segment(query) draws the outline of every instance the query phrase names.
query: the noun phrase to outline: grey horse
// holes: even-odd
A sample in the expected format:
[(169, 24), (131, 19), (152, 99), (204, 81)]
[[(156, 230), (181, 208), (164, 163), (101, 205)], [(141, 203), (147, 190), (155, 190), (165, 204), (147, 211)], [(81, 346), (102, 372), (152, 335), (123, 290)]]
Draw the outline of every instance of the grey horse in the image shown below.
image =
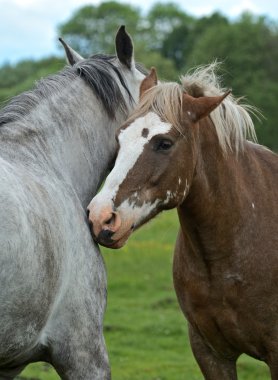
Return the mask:
[(110, 380), (110, 370), (103, 332), (103, 317), (106, 305), (106, 272), (98, 246), (93, 242), (87, 223), (85, 208), (105, 176), (114, 157), (116, 148), (115, 130), (126, 118), (138, 99), (140, 83), (144, 77), (143, 72), (134, 62), (132, 41), (122, 25), (116, 36), (116, 56), (97, 55), (84, 59), (63, 42), (70, 65), (58, 73), (39, 82), (34, 90), (15, 97), (0, 113), (0, 363), (0, 380), (13, 379), (29, 362), (44, 361), (52, 364), (63, 380)]

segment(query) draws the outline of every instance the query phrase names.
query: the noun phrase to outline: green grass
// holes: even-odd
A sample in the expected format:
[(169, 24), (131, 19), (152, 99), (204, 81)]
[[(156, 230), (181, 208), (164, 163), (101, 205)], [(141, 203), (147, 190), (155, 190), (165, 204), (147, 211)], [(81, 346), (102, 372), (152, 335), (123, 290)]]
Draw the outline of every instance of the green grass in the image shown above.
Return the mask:
[[(167, 212), (134, 234), (125, 247), (120, 250), (102, 250), (106, 263), (108, 275), (108, 305), (105, 320), (105, 336), (109, 353), (113, 380), (199, 380), (203, 379), (189, 347), (186, 322), (178, 306), (172, 283), (172, 254), (178, 225), (175, 212)], [(265, 364), (242, 355), (238, 363), (239, 380), (270, 380), (269, 372)], [(20, 377), (25, 379), (54, 380), (60, 379), (49, 366), (39, 363), (28, 366)]]

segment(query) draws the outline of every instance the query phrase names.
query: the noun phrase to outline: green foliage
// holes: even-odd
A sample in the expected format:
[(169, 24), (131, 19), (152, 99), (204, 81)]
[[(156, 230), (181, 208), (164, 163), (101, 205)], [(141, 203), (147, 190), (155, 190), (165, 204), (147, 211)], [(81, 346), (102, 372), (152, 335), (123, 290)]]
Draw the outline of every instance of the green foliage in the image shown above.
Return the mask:
[(227, 24), (228, 20), (223, 16), (218, 13), (214, 13), (211, 17), (205, 17), (196, 20), (188, 18), (186, 23), (184, 22), (172, 29), (172, 31), (165, 36), (161, 49), (163, 55), (171, 59), (175, 62), (176, 68), (180, 70), (185, 66), (185, 64), (190, 57), (195, 44), (201, 34), (202, 35), (212, 24), (216, 27), (223, 24)]
[(171, 59), (165, 58), (157, 51), (149, 51), (146, 55), (142, 44), (136, 44), (136, 61), (143, 63), (144, 67), (150, 68), (153, 66), (155, 66), (159, 74), (159, 80), (172, 80), (178, 81), (178, 74), (174, 63)]
[(53, 57), (36, 61), (28, 60), (22, 61), (15, 65), (6, 64), (0, 68), (0, 106), (5, 104), (9, 99), (18, 94), (22, 92), (30, 89), (34, 86), (34, 82), (50, 74), (62, 69), (65, 64), (65, 60)]
[[(278, 51), (278, 24), (264, 17), (257, 17), (245, 12), (239, 19), (232, 21), (217, 12), (209, 16), (199, 18), (195, 18), (187, 14), (175, 3), (156, 3), (147, 14), (142, 14), (140, 9), (128, 4), (121, 4), (114, 1), (107, 1), (96, 5), (87, 5), (77, 10), (70, 19), (58, 27), (58, 33), (76, 50), (85, 56), (100, 52), (114, 54), (114, 41), (115, 33), (119, 26), (124, 24), (133, 38), (135, 47), (135, 58), (149, 68), (153, 66), (157, 68), (160, 79), (177, 81), (180, 74), (185, 73), (188, 69), (201, 64), (207, 64), (216, 59), (223, 62), (223, 81), (226, 87), (232, 88), (234, 94), (238, 96), (246, 96), (246, 102), (259, 108), (265, 118), (260, 123), (255, 120), (258, 138), (259, 142), (273, 149), (278, 151), (278, 129), (276, 125), (278, 117), (277, 99), (278, 95), (277, 73)], [(5, 65), (0, 69), (0, 103), (23, 91), (32, 87), (33, 82), (37, 79), (61, 68), (64, 61), (56, 58), (50, 58), (39, 61), (23, 61), (15, 66)]]
[(170, 34), (174, 32), (177, 29), (184, 25), (188, 26), (192, 24), (193, 18), (189, 16), (180, 9), (177, 4), (171, 3), (156, 3), (151, 9), (146, 19), (145, 30), (145, 34), (148, 38), (145, 38), (148, 48), (155, 49), (159, 51), (163, 49), (164, 44)]
[[(172, 254), (178, 226), (175, 210), (164, 213), (133, 235), (125, 247), (119, 250), (101, 249), (106, 263), (108, 278), (108, 305), (105, 317), (104, 330), (112, 371), (112, 380), (202, 380), (203, 378), (191, 351), (188, 338), (186, 321), (178, 305), (172, 282)], [(265, 364), (242, 355), (238, 364), (239, 380), (270, 379), (269, 372)], [(47, 365), (34, 364), (26, 368), (21, 377), (25, 379), (54, 380), (58, 379)]]
[(59, 30), (59, 34), (64, 37), (69, 44), (82, 55), (86, 56), (101, 52), (114, 53), (114, 38), (116, 30), (118, 29), (120, 25), (128, 25), (129, 32), (133, 35), (137, 33), (136, 32), (140, 18), (140, 10), (134, 7), (126, 4), (121, 4), (114, 1), (102, 2), (99, 6), (89, 5), (81, 8), (65, 23), (60, 25)]
[(185, 65), (186, 69), (206, 62), (210, 62), (216, 59), (223, 62), (224, 82), (226, 87), (230, 87), (235, 95), (246, 97), (246, 101), (259, 108), (259, 109), (265, 117), (259, 124), (255, 119), (259, 142), (264, 144), (275, 150), (278, 150), (278, 131), (277, 124), (278, 112), (277, 103), (278, 95), (277, 72), (278, 46), (278, 34), (276, 29), (263, 17), (255, 17), (245, 12), (239, 20), (233, 23), (213, 23), (208, 26), (195, 42), (193, 49)]

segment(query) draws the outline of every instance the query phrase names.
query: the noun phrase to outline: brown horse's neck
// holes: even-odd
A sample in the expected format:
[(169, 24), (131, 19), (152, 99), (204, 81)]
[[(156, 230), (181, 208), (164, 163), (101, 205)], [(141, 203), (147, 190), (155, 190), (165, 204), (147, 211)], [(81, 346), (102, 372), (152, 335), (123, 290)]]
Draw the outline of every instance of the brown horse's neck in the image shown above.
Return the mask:
[(197, 158), (195, 172), (187, 198), (178, 209), (178, 213), (182, 231), (191, 246), (193, 252), (204, 260), (209, 261), (213, 261), (235, 254), (234, 247), (235, 235), (240, 227), (242, 220), (245, 216), (244, 194), (242, 193), (246, 187), (243, 186), (245, 169), (242, 165), (244, 153), (239, 153), (238, 158), (234, 152), (229, 153), (225, 156), (220, 146), (215, 132), (210, 125), (200, 125), (199, 141), (197, 145)]

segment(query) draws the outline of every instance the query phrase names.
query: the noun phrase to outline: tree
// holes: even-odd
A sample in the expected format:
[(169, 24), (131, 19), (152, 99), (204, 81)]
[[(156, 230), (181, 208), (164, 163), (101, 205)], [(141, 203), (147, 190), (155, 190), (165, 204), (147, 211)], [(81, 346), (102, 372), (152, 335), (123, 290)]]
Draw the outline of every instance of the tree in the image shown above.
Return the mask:
[[(177, 80), (179, 74), (197, 65), (206, 64), (216, 59), (223, 61), (223, 72), (225, 76), (225, 85), (232, 88), (235, 95), (246, 96), (248, 102), (258, 107), (266, 117), (263, 128), (257, 123), (257, 131), (260, 142), (278, 151), (278, 131), (276, 124), (278, 113), (277, 100), (278, 96), (277, 73), (278, 51), (278, 35), (277, 22), (271, 22), (264, 17), (257, 17), (245, 12), (238, 20), (232, 21), (217, 12), (210, 16), (195, 18), (188, 15), (176, 3), (155, 3), (147, 15), (142, 15), (140, 9), (127, 4), (120, 4), (115, 1), (107, 1), (96, 6), (92, 5), (83, 7), (76, 11), (68, 21), (58, 27), (59, 33), (76, 51), (85, 56), (100, 52), (113, 54), (115, 33), (121, 24), (126, 25), (128, 31), (132, 36), (135, 48), (135, 59), (141, 62), (148, 68), (156, 65), (160, 79)], [(63, 65), (63, 60), (48, 59), (35, 62), (31, 61), (22, 62), (14, 66), (7, 65), (0, 69), (0, 101), (31, 87), (34, 80), (51, 72), (55, 71)]]
[(190, 55), (186, 64), (187, 68), (198, 65), (208, 63), (216, 59), (223, 61), (223, 69), (225, 73), (225, 84), (233, 89), (233, 94), (241, 96), (246, 96), (248, 102), (258, 107), (266, 118), (263, 122), (265, 126), (264, 129), (259, 127), (257, 122), (257, 132), (261, 143), (265, 144), (274, 149), (278, 149), (278, 130), (276, 126), (276, 121), (278, 117), (278, 110), (275, 104), (278, 97), (277, 73), (274, 62), (277, 62), (278, 56), (278, 36), (277, 29), (268, 23), (267, 19), (263, 17), (255, 17), (248, 13), (244, 13), (239, 20), (233, 23), (212, 24), (201, 33)]
[(146, 42), (150, 49), (162, 50), (164, 42), (171, 33), (175, 30), (183, 26), (190, 27), (194, 21), (194, 19), (181, 10), (177, 4), (173, 3), (156, 3), (151, 9), (146, 19), (145, 25), (145, 34), (147, 35)]
[(14, 96), (33, 87), (36, 80), (38, 80), (52, 73), (54, 73), (62, 69), (65, 64), (65, 59), (54, 57), (50, 57), (37, 61), (29, 60), (25, 60), (20, 62), (15, 65), (11, 65), (7, 64), (0, 68), (0, 109), (5, 103), (5, 102)]
[(102, 3), (98, 6), (89, 5), (81, 8), (76, 12), (73, 15), (70, 20), (58, 27), (58, 32), (66, 41), (69, 44), (82, 55), (87, 56), (97, 53), (103, 52), (112, 54), (114, 51), (114, 40), (117, 29), (123, 24), (127, 26), (132, 36), (138, 28), (140, 17), (140, 10), (127, 4), (121, 4), (114, 1), (110, 1)]
[(120, 4), (113, 1), (103, 3), (98, 6), (85, 6), (80, 9), (64, 24), (60, 25), (59, 32), (67, 42), (77, 51), (82, 55), (87, 56), (96, 53), (102, 52), (114, 54), (114, 42), (115, 34), (120, 25), (125, 24), (133, 39), (135, 47), (135, 59), (142, 62), (148, 68), (155, 65), (162, 79), (177, 79), (177, 73), (174, 62), (161, 54), (160, 49), (153, 49), (153, 44), (156, 44), (160, 28), (154, 33), (152, 21), (157, 12), (161, 11), (161, 21), (163, 18), (163, 25), (169, 24), (169, 30), (173, 29), (174, 25), (178, 25), (178, 20), (182, 20), (183, 14), (175, 5), (159, 5), (153, 8), (150, 18), (142, 18), (140, 11), (138, 9), (126, 4)]
[(223, 16), (218, 13), (215, 13), (210, 16), (199, 19), (187, 18), (187, 21), (185, 21), (185, 17), (182, 23), (174, 28), (169, 34), (165, 36), (161, 49), (163, 56), (172, 59), (179, 70), (186, 65), (187, 60), (193, 50), (194, 46), (200, 35), (211, 26), (213, 25), (214, 27), (228, 24), (228, 20)]

